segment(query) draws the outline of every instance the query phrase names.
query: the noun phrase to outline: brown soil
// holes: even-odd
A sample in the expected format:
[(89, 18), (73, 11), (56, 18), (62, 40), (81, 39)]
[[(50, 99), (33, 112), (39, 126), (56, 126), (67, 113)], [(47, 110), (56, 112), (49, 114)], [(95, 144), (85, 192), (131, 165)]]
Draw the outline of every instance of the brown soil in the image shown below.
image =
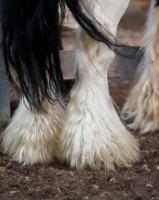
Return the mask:
[(159, 199), (159, 133), (153, 135), (149, 134), (146, 136), (141, 137), (137, 136), (141, 146), (141, 161), (131, 168), (122, 170), (118, 172), (107, 173), (102, 171), (98, 172), (75, 170), (70, 169), (69, 167), (61, 164), (55, 163), (48, 166), (46, 165), (26, 166), (24, 167), (15, 162), (9, 161), (7, 157), (0, 153), (0, 199), (4, 200), (31, 199), (52, 199), (85, 200), (89, 199), (94, 200), (100, 199), (107, 200), (121, 200), (125, 199), (132, 200), (149, 200), (153, 199), (155, 200)]
[[(10, 161), (9, 158), (0, 151), (0, 200), (43, 200), (41, 199), (49, 200), (99, 200), (124, 200), (122, 199), (131, 200), (155, 200), (159, 199), (159, 133), (149, 134), (142, 136), (138, 132), (132, 134), (139, 140), (141, 152), (141, 161), (131, 168), (127, 169), (123, 169), (117, 172), (107, 172), (101, 171), (75, 170), (63, 164), (57, 163), (53, 163), (49, 165), (22, 166), (16, 162)], [(123, 78), (111, 78), (111, 83), (110, 87), (112, 96), (119, 107), (122, 106), (128, 92), (130, 84), (130, 79)], [(1, 133), (2, 131), (4, 128), (1, 128)]]
[[(49, 165), (22, 166), (16, 162), (10, 161), (8, 157), (2, 153), (0, 148), (0, 200), (43, 200), (41, 199), (50, 200), (89, 200), (96, 200), (100, 199), (107, 200), (124, 200), (122, 199), (131, 200), (155, 200), (159, 199), (159, 133), (149, 134), (141, 136), (139, 132), (135, 132), (134, 135), (139, 140), (141, 152), (141, 161), (131, 168), (122, 170), (117, 172), (112, 172), (108, 173), (101, 171), (75, 170), (72, 169), (68, 166), (58, 163), (53, 163)], [(112, 78), (110, 88), (112, 96), (119, 107), (121, 107), (128, 93), (130, 82), (130, 78), (125, 79), (124, 77), (121, 78)], [(142, 7), (140, 13), (142, 17), (141, 24), (143, 25), (145, 13), (142, 11), (143, 7), (139, 4)], [(4, 127), (1, 127), (0, 132), (4, 131)], [(126, 14), (131, 18), (131, 12)], [(126, 18), (125, 24), (128, 23)], [(138, 8), (136, 12), (140, 12)], [(147, 4), (145, 3), (144, 8)]]

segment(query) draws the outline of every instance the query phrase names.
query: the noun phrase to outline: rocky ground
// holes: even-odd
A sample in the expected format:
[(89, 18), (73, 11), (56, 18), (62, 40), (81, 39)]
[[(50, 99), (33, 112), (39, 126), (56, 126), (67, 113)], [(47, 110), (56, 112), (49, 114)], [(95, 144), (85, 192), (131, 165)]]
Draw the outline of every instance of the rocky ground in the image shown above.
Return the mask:
[[(139, 141), (141, 152), (141, 159), (136, 165), (128, 169), (123, 169), (117, 172), (107, 173), (103, 171), (75, 170), (72, 169), (68, 166), (58, 163), (54, 163), (46, 165), (22, 166), (16, 162), (11, 161), (7, 155), (4, 155), (0, 148), (0, 199), (3, 200), (45, 200), (98, 200), (124, 200), (122, 199), (131, 200), (155, 200), (159, 199), (159, 133), (149, 134), (141, 136), (139, 132), (132, 132)], [(143, 0), (141, 1), (133, 1), (121, 23), (118, 35), (122, 42), (127, 42), (134, 45), (140, 45), (140, 37), (144, 24), (149, 2)], [(130, 78), (125, 80), (124, 77), (111, 77), (110, 82), (111, 80), (110, 86), (111, 94), (119, 108), (121, 108), (130, 88)], [(4, 124), (0, 129), (1, 134), (4, 129)], [(12, 104), (12, 108), (17, 105)]]

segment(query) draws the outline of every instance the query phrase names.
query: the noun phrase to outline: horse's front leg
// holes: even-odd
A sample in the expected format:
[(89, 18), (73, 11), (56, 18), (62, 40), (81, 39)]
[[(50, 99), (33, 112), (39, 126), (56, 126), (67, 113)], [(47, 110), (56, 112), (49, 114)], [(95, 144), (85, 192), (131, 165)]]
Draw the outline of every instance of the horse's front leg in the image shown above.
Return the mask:
[[(109, 90), (107, 80), (107, 70), (114, 57), (114, 53), (107, 46), (92, 39), (81, 29), (79, 29), (77, 39), (76, 61), (77, 63), (77, 81), (71, 93), (71, 99), (68, 108), (64, 129), (60, 137), (61, 151), (59, 157), (63, 163), (65, 161), (72, 166), (70, 167), (83, 168), (88, 167), (94, 169), (114, 170), (120, 167), (129, 167), (137, 161), (139, 157), (139, 151), (137, 142), (128, 132), (123, 125), (115, 111), (111, 98), (109, 95)], [(123, 2), (123, 0), (114, 1), (98, 0), (91, 4), (95, 16), (101, 23), (106, 30), (115, 36), (118, 22), (125, 11), (128, 4), (128, 1)]]
[(29, 164), (31, 165), (37, 163), (48, 163), (54, 161), (58, 150), (59, 144), (59, 135), (61, 131), (63, 123), (64, 112), (59, 104), (52, 105), (46, 101), (45, 103), (46, 113), (40, 113), (34, 109), (30, 110), (25, 106), (29, 106), (26, 100), (22, 99), (20, 104), (9, 125), (3, 134), (3, 138), (2, 145), (4, 149), (4, 152), (9, 154), (13, 160), (17, 161), (24, 164)]
[(134, 121), (128, 125), (131, 129), (135, 130), (139, 130), (143, 134), (149, 132), (154, 132), (159, 130), (159, 19), (159, 5), (157, 4), (158, 0), (152, 0), (150, 10), (148, 16), (146, 27), (144, 33), (143, 42), (144, 56), (140, 64), (137, 78), (136, 83), (131, 91), (122, 111), (122, 117), (126, 120), (130, 121), (130, 119)]

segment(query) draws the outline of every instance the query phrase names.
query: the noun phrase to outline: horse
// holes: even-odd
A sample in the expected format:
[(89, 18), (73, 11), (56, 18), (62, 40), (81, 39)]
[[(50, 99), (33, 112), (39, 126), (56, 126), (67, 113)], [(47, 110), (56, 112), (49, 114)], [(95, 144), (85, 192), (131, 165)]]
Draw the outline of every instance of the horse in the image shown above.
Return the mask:
[(141, 48), (144, 53), (144, 55), (140, 63), (135, 79), (134, 84), (121, 113), (122, 118), (127, 122), (129, 128), (133, 130), (139, 130), (141, 134), (145, 134), (150, 132), (154, 133), (159, 130), (159, 82), (158, 78), (159, 72), (159, 54), (158, 47), (159, 43), (158, 39), (159, 29), (158, 21), (159, 13), (159, 0), (151, 0), (150, 10), (149, 11), (145, 28), (142, 39), (143, 44)]
[[(139, 148), (139, 144), (132, 134), (125, 127), (117, 114), (110, 96), (107, 78), (107, 71), (116, 54), (130, 58), (129, 51), (123, 51), (127, 53), (122, 54), (120, 50), (122, 48), (128, 49), (133, 47), (125, 46), (117, 42), (116, 37), (117, 28), (120, 20), (129, 5), (130, 0), (52, 0), (1, 0), (1, 10), (2, 46), (7, 75), (11, 83), (18, 91), (21, 90), (21, 101), (19, 106), (5, 131), (2, 136), (2, 144), (4, 151), (14, 160), (25, 165), (32, 165), (38, 163), (44, 164), (53, 162), (57, 160), (62, 163), (66, 163), (73, 168), (88, 168), (94, 170), (114, 171), (120, 168), (130, 167), (140, 159)], [(70, 11), (79, 25), (77, 36), (76, 59), (75, 67), (76, 69), (76, 81), (70, 93), (70, 103), (66, 106), (61, 94), (65, 87), (63, 80), (60, 63), (59, 51), (61, 26), (65, 16), (66, 8)]]

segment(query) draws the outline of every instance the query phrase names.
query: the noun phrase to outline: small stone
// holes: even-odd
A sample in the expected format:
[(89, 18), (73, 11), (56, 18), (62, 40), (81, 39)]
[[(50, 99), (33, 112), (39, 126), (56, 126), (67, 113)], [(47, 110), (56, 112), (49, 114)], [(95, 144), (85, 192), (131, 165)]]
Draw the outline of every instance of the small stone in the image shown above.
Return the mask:
[(145, 171), (150, 172), (152, 171), (147, 167), (149, 166), (146, 165), (144, 165), (142, 166)]
[(15, 194), (19, 192), (18, 190), (16, 191), (11, 191), (10, 194)]
[(156, 166), (156, 169), (159, 170), (159, 166)]
[(13, 166), (11, 162), (7, 163), (6, 167), (7, 169), (11, 169), (12, 167)]
[(117, 181), (115, 178), (111, 178), (109, 182), (110, 182), (111, 186), (112, 185), (117, 183)]
[(146, 187), (152, 187), (154, 186), (150, 184), (146, 184)]

